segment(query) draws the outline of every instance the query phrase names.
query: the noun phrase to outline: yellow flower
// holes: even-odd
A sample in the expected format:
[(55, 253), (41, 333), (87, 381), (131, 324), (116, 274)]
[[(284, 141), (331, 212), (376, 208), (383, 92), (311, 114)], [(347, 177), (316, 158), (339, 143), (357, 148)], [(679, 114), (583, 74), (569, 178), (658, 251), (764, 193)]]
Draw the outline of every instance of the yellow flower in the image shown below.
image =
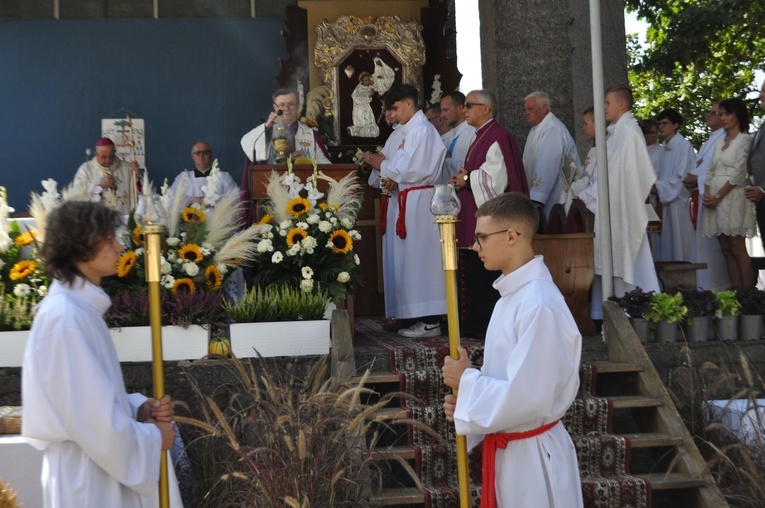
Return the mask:
[(297, 217), (307, 212), (311, 209), (311, 203), (306, 199), (301, 197), (298, 197), (291, 199), (287, 206), (287, 212)]
[(213, 265), (211, 265), (206, 268), (205, 274), (206, 288), (211, 291), (216, 291), (220, 289), (222, 283), (222, 279), (221, 274), (217, 267)]
[(24, 233), (23, 233), (16, 237), (15, 242), (15, 246), (22, 247), (31, 244), (38, 234), (34, 231), (29, 231)]
[(134, 245), (139, 245), (139, 246), (143, 244), (142, 237), (142, 229), (140, 225), (134, 228), (132, 232), (132, 241)]
[(349, 234), (344, 230), (339, 230), (330, 235), (329, 241), (332, 242), (333, 246), (332, 248), (333, 252), (338, 253), (344, 254), (349, 252), (352, 248), (353, 243), (351, 238)]
[(185, 244), (178, 252), (178, 256), (179, 258), (197, 263), (201, 262), (205, 258), (198, 245), (192, 244)]
[(287, 233), (286, 240), (287, 246), (290, 247), (306, 238), (308, 234), (304, 229), (300, 228), (293, 228)]
[(273, 220), (274, 216), (271, 214), (265, 214), (258, 222), (258, 224), (268, 224)]
[(16, 263), (11, 269), (9, 273), (9, 278), (12, 280), (22, 280), (29, 276), (38, 268), (38, 264), (32, 260), (24, 260)]
[(206, 218), (205, 213), (197, 209), (192, 207), (188, 207), (183, 210), (182, 214), (184, 221), (188, 222), (192, 222), (192, 221), (200, 223), (205, 222)]
[(196, 293), (197, 288), (195, 284), (192, 279), (188, 278), (181, 278), (176, 280), (172, 289), (172, 293), (176, 293), (179, 291), (186, 291), (190, 293)]
[(130, 272), (136, 263), (137, 257), (134, 251), (130, 250), (123, 253), (120, 258), (118, 262), (117, 269), (117, 273), (118, 277), (126, 277)]

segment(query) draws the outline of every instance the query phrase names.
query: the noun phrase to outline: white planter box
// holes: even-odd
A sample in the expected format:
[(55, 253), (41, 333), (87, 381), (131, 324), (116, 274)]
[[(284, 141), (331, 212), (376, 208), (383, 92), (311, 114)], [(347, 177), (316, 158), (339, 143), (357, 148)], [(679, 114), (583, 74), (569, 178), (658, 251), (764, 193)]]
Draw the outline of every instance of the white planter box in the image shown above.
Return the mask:
[(244, 323), (232, 323), (229, 329), (232, 351), (238, 358), (257, 357), (256, 350), (264, 357), (319, 355), (329, 354), (330, 348), (330, 320), (317, 320), (313, 321), (295, 321)]
[(0, 332), (0, 367), (17, 367), (22, 365), (23, 357), (30, 333), (29, 329), (22, 331), (6, 331)]
[[(187, 328), (176, 326), (162, 326), (163, 361), (189, 360), (195, 360), (208, 355), (209, 339), (209, 330), (199, 326), (194, 325)], [(152, 349), (151, 328), (147, 326), (135, 327), (113, 328), (110, 332), (115, 345), (120, 362), (143, 361), (152, 361)]]

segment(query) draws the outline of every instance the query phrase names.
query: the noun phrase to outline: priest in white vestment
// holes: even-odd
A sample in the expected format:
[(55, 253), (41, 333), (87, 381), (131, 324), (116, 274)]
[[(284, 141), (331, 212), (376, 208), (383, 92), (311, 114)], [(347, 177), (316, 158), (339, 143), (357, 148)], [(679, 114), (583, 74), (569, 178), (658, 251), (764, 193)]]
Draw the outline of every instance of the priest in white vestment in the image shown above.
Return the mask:
[(298, 120), (298, 116), (301, 106), (298, 97), (297, 92), (291, 89), (280, 89), (273, 93), (273, 109), (266, 122), (259, 125), (244, 135), (239, 143), (248, 159), (252, 162), (266, 161), (271, 164), (275, 163), (277, 154), (273, 149), (274, 127), (279, 126), (284, 127), (284, 134), (289, 143), (290, 153), (294, 158), (303, 157), (316, 160), (317, 164), (330, 164), (329, 156), (318, 132)]
[(691, 144), (678, 131), (683, 122), (683, 118), (677, 110), (669, 108), (662, 111), (658, 116), (659, 133), (664, 139), (663, 146), (664, 150), (655, 184), (655, 192), (662, 206), (662, 232), (657, 237), (653, 246), (654, 261), (690, 261), (691, 257), (690, 251), (693, 231), (693, 227), (690, 220), (689, 205), (690, 192), (682, 182), (696, 165), (696, 154)]
[[(569, 193), (573, 198), (580, 199), (591, 213), (597, 213), (597, 152), (595, 144), (595, 138), (596, 134), (595, 130), (594, 107), (588, 107), (583, 114), (583, 124), (582, 129), (588, 139), (592, 144), (582, 166), (581, 172), (571, 184)], [(567, 199), (567, 212), (570, 204)]]
[(140, 173), (138, 165), (135, 161), (128, 163), (116, 156), (116, 148), (113, 141), (109, 138), (100, 138), (96, 144), (94, 157), (81, 165), (76, 172), (73, 183), (74, 189), (80, 196), (82, 200), (89, 200), (95, 202), (101, 202), (124, 215), (128, 214), (137, 206), (137, 183)]
[[(209, 143), (200, 140), (192, 146), (191, 155), (195, 166), (194, 170), (184, 170), (177, 176), (168, 190), (171, 203), (179, 189), (183, 188), (186, 200), (185, 207), (195, 203), (202, 205), (207, 209), (214, 209), (215, 203), (220, 197), (234, 191), (238, 191), (239, 187), (228, 172), (218, 171), (214, 181), (215, 189), (209, 189), (205, 188), (211, 180), (210, 174), (213, 164), (213, 152)], [(205, 194), (208, 198), (205, 203)]]
[[(24, 404), (22, 435), (36, 449), (43, 451), (42, 483), (45, 508), (98, 507), (151, 508), (159, 506), (160, 455), (173, 446), (173, 402), (167, 396), (159, 401), (137, 394), (127, 395), (116, 350), (103, 316), (111, 304), (110, 298), (99, 286), (101, 278), (115, 274), (122, 247), (115, 238), (115, 230), (121, 223), (120, 214), (100, 204), (69, 200), (51, 213), (43, 251), (46, 269), (53, 279), (48, 294), (38, 307), (23, 360), (22, 396)], [(182, 507), (173, 469), (168, 468), (171, 506)]]
[(537, 209), (528, 197), (520, 193), (509, 192), (487, 201), (478, 209), (474, 248), (488, 270), (499, 270), (503, 273), (493, 284), (501, 296), (495, 307), (487, 330), (483, 366), (479, 369), (471, 368), (466, 349), (459, 347), (459, 361), (446, 356), (443, 371), (444, 383), (459, 392), (456, 398), (450, 394), (445, 397), (444, 408), (448, 420), (454, 421), (456, 433), (467, 436), (469, 449), (483, 441), (483, 474), (481, 506), (552, 508), (577, 508), (583, 505), (576, 449), (561, 420), (578, 392), (582, 337), (573, 318), (542, 257), (534, 255), (532, 243), (539, 219)]
[(725, 261), (719, 243), (716, 238), (703, 236), (703, 229), (705, 208), (702, 204), (707, 173), (711, 163), (716, 143), (725, 136), (725, 130), (722, 125), (721, 116), (722, 112), (718, 101), (712, 104), (706, 115), (706, 123), (711, 129), (708, 139), (703, 143), (699, 150), (695, 167), (684, 180), (684, 184), (692, 191), (698, 190), (698, 199), (695, 204), (697, 216), (691, 239), (690, 257), (689, 261), (696, 263), (706, 263), (708, 268), (696, 270), (696, 281), (697, 287), (705, 289), (723, 290), (731, 287)]
[(396, 113), (400, 126), (401, 140), (392, 158), (388, 159), (384, 154), (364, 154), (364, 160), (374, 168), (379, 169), (381, 178), (396, 182), (398, 209), (395, 223), (386, 225), (386, 234), (393, 234), (394, 304), (394, 316), (398, 319), (420, 318), (411, 328), (399, 330), (399, 334), (410, 337), (429, 337), (441, 335), (440, 316), (446, 313), (445, 284), (440, 260), (441, 254), (439, 229), (430, 212), (430, 201), (434, 193), (434, 186), (442, 181), (442, 165), (446, 150), (437, 131), (417, 106), (419, 93), (413, 85), (396, 85), (387, 93), (386, 104)]
[[(646, 231), (649, 216), (644, 204), (656, 179), (647, 151), (644, 136), (631, 111), (633, 99), (631, 90), (625, 86), (617, 86), (607, 92), (605, 102), (605, 115), (608, 122), (607, 153), (609, 188), (609, 205), (611, 228), (611, 250), (614, 294), (619, 297), (638, 286), (645, 291), (660, 291), (659, 282), (655, 269)], [(603, 295), (601, 278), (603, 253), (597, 233), (600, 227), (599, 213), (596, 213), (595, 220), (594, 258), (596, 276), (593, 283), (591, 315), (593, 319), (602, 319), (602, 301), (607, 295)]]
[(544, 205), (545, 216), (549, 217), (550, 211), (555, 204), (564, 203), (573, 175), (579, 173), (581, 165), (575, 142), (565, 125), (550, 111), (550, 98), (545, 92), (533, 92), (524, 99), (524, 114), (527, 122), (532, 128), (527, 138), (523, 154), (523, 165), (526, 171), (531, 200)]
[(471, 145), (476, 136), (476, 129), (467, 123), (465, 108), (465, 95), (457, 90), (446, 94), (440, 99), (442, 119), (451, 127), (450, 135), (445, 142), (447, 152), (444, 164), (444, 183), (448, 183), (450, 177), (458, 173), (460, 168), (464, 167), (466, 156)]

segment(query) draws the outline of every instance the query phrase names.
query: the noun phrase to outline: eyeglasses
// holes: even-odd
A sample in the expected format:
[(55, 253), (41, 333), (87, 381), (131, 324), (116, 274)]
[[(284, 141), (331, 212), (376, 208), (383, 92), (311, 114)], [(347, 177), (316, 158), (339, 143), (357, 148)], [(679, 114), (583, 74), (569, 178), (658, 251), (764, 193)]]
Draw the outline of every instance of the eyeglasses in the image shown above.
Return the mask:
[[(507, 232), (509, 230), (507, 229), (497, 231), (493, 232), (484, 234), (475, 234), (473, 237), (475, 242), (481, 250), (483, 249), (482, 245), (480, 241), (482, 239), (487, 238), (486, 237), (498, 234)], [(520, 236), (521, 233), (516, 231), (516, 235)]]
[(276, 104), (278, 108), (292, 110), (297, 108), (297, 103), (293, 102), (289, 102), (291, 103)]
[(486, 104), (482, 103), (467, 102), (465, 103), (465, 107), (466, 109), (470, 109), (474, 106), (486, 106)]
[(196, 151), (192, 152), (192, 155), (196, 156), (200, 156), (211, 155), (213, 151), (209, 150), (205, 150), (203, 151)]

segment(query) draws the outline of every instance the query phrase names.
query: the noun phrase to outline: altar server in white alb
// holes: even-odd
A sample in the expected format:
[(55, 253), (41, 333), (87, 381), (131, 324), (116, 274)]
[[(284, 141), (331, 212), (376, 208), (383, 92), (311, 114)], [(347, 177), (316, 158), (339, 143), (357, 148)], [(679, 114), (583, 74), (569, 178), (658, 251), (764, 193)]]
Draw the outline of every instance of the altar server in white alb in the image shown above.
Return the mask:
[(138, 165), (135, 161), (128, 163), (116, 156), (116, 148), (114, 142), (109, 138), (104, 137), (99, 139), (96, 144), (94, 157), (81, 165), (76, 172), (73, 183), (75, 191), (79, 193), (82, 199), (97, 202), (101, 202), (125, 215), (135, 208), (137, 201), (137, 190), (136, 186), (140, 176), (140, 170)]
[(266, 121), (244, 135), (241, 140), (241, 146), (245, 154), (251, 162), (266, 161), (270, 163), (276, 163), (276, 154), (273, 149), (274, 127), (284, 127), (284, 134), (290, 145), (290, 153), (293, 158), (304, 157), (311, 159), (315, 159), (318, 164), (330, 164), (329, 156), (318, 132), (298, 120), (298, 116), (301, 110), (301, 105), (296, 91), (288, 88), (282, 88), (275, 91), (272, 96), (273, 102), (273, 110)]
[(696, 166), (696, 154), (691, 144), (678, 131), (683, 122), (682, 115), (675, 109), (669, 108), (664, 110), (657, 116), (659, 132), (663, 139), (664, 152), (657, 170), (657, 178), (654, 191), (662, 205), (662, 233), (656, 236), (653, 248), (655, 261), (689, 261), (691, 257), (690, 249), (693, 235), (693, 228), (690, 218), (688, 203), (691, 194), (682, 181)]
[[(195, 166), (194, 170), (184, 170), (177, 176), (168, 190), (172, 200), (178, 190), (183, 187), (186, 200), (185, 206), (197, 203), (207, 208), (214, 208), (217, 199), (230, 192), (239, 191), (239, 187), (229, 173), (219, 170), (215, 179), (215, 189), (206, 189), (206, 195), (203, 189), (211, 181), (210, 174), (213, 164), (213, 152), (211, 146), (206, 142), (201, 140), (192, 145), (191, 155)], [(207, 196), (207, 202), (205, 202), (205, 196)]]
[(561, 420), (575, 397), (579, 386), (579, 369), (582, 337), (566, 304), (541, 256), (535, 256), (532, 245), (539, 218), (537, 209), (530, 199), (521, 193), (510, 192), (489, 200), (478, 208), (473, 249), (478, 253), (487, 270), (500, 270), (503, 274), (492, 284), (501, 296), (495, 307), (487, 330), (483, 365), (480, 369), (472, 368), (465, 348), (459, 347), (459, 361), (446, 356), (443, 370), (444, 384), (459, 391), (458, 396), (447, 395), (443, 404), (447, 419), (454, 422), (457, 434), (467, 435), (469, 449), (483, 441), (482, 508), (496, 507), (575, 508), (583, 505), (576, 449)]
[[(119, 213), (101, 204), (69, 200), (51, 212), (42, 251), (46, 269), (52, 281), (48, 294), (38, 307), (24, 355), (22, 389), (24, 408), (22, 435), (34, 447), (43, 452), (42, 483), (45, 508), (102, 507), (138, 508), (159, 506), (158, 485), (162, 450), (169, 450), (174, 442), (173, 404), (168, 395), (158, 401), (139, 394), (127, 395), (116, 351), (103, 316), (111, 304), (110, 298), (99, 286), (101, 278), (115, 274), (122, 247), (115, 238), (116, 228), (122, 225)], [(171, 507), (181, 507), (180, 497), (173, 469), (169, 467)]]
[(446, 150), (438, 132), (418, 108), (418, 91), (413, 85), (401, 84), (390, 89), (385, 102), (395, 113), (400, 125), (401, 140), (392, 158), (388, 160), (384, 154), (364, 154), (364, 160), (374, 168), (379, 169), (381, 178), (395, 182), (397, 189), (397, 216), (395, 224), (386, 224), (386, 234), (396, 233), (391, 246), (393, 253), (394, 287), (384, 289), (394, 291), (394, 317), (398, 319), (421, 318), (412, 327), (398, 331), (400, 335), (411, 337), (429, 337), (441, 335), (440, 317), (446, 313), (446, 302), (443, 272), (440, 260), (441, 253), (439, 229), (430, 212), (430, 201), (434, 193), (434, 185), (442, 182), (442, 166)]
[(527, 123), (532, 127), (525, 144), (523, 155), (523, 163), (527, 177), (531, 200), (544, 206), (545, 217), (548, 217), (553, 206), (558, 203), (564, 203), (568, 192), (568, 187), (574, 175), (579, 173), (581, 166), (575, 142), (565, 125), (551, 112), (549, 96), (545, 92), (536, 91), (526, 96), (524, 103), (524, 113)]

